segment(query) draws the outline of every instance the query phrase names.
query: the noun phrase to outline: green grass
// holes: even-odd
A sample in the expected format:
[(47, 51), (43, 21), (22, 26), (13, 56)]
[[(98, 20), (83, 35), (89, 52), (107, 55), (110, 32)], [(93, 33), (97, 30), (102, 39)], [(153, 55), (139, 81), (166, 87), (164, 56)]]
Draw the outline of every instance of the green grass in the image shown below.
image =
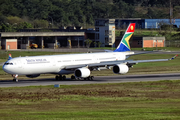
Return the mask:
[(38, 120), (50, 119), (77, 120), (92, 119), (97, 120), (108, 119), (137, 120), (153, 120), (157, 119), (168, 120), (176, 120), (180, 119), (180, 81), (176, 81), (166, 80), (168, 81), (148, 82), (125, 83), (109, 84), (101, 84), (79, 85), (64, 85), (60, 88), (53, 88), (52, 86), (38, 87), (37, 86), (33, 87), (0, 88), (0, 119), (13, 120), (22, 120), (26, 119), (31, 120), (37, 119)]
[(70, 53), (62, 52), (64, 53), (58, 52), (54, 52), (40, 51), (8, 51), (0, 50), (0, 58), (1, 62), (3, 58), (3, 60), (7, 60), (9, 56), (10, 53), (12, 56), (12, 57), (27, 56), (32, 56), (45, 55), (49, 55), (64, 54), (68, 54)]

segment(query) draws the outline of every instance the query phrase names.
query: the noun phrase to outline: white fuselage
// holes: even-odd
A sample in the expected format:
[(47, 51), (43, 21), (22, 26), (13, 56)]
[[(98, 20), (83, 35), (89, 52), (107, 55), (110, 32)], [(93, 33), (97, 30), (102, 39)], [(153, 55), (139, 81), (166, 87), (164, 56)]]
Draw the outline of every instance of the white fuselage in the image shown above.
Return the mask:
[[(44, 74), (48, 73), (57, 74), (68, 74), (68, 71), (66, 71), (63, 69), (67, 66), (79, 65), (84, 64), (90, 64), (103, 62), (108, 61), (124, 60), (126, 59), (126, 55), (133, 54), (133, 52), (110, 52), (106, 53), (95, 53), (77, 54), (59, 55), (38, 56), (26, 57), (19, 57), (8, 60), (4, 65), (3, 68), (4, 71), (10, 74), (26, 75), (39, 74)], [(69, 73), (72, 73), (74, 71), (69, 71)]]

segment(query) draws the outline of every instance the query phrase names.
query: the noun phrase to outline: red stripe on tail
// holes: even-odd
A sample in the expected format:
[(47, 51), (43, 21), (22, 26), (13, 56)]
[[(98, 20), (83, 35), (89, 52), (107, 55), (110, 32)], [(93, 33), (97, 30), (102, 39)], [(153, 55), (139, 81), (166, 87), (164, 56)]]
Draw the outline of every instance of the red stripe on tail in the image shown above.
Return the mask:
[(135, 28), (135, 23), (131, 23), (127, 31), (125, 32), (134, 32)]

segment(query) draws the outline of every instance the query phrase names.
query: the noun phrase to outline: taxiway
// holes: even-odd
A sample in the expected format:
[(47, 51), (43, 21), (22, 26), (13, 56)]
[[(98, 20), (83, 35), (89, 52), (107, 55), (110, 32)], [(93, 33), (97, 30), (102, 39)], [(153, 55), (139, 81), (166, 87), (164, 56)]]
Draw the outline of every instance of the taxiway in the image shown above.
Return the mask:
[(89, 84), (93, 84), (110, 83), (114, 83), (131, 82), (151, 81), (168, 80), (180, 80), (180, 73), (165, 73), (161, 74), (152, 74), (134, 75), (128, 75), (104, 76), (95, 76), (94, 80), (90, 81), (92, 80), (74, 80), (66, 79), (68, 80), (57, 81), (53, 78), (36, 79), (32, 80), (28, 79), (29, 80), (19, 80), (19, 82), (14, 82), (11, 80), (1, 80), (0, 83), (0, 87), (15, 87), (32, 86), (42, 86), (58, 84), (61, 85), (72, 85)]

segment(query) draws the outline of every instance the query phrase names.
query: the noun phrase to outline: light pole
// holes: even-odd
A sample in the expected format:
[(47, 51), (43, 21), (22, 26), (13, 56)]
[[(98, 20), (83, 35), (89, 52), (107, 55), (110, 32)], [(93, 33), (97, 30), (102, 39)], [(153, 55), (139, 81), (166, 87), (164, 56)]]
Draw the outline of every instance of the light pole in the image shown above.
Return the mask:
[(52, 25), (52, 29), (53, 27), (53, 18), (50, 16), (49, 15), (47, 16), (51, 18)]
[(158, 45), (157, 41), (158, 43), (157, 37), (158, 35), (156, 33), (156, 52), (157, 50), (157, 43)]
[(170, 6), (170, 12), (169, 10), (170, 14), (169, 13), (170, 16), (170, 34), (171, 32), (171, 28), (173, 16), (173, 11), (172, 4), (171, 0), (169, 0), (170, 4), (169, 2)]
[(112, 43), (111, 41), (112, 45), (112, 52), (113, 50), (113, 35), (112, 38)]

